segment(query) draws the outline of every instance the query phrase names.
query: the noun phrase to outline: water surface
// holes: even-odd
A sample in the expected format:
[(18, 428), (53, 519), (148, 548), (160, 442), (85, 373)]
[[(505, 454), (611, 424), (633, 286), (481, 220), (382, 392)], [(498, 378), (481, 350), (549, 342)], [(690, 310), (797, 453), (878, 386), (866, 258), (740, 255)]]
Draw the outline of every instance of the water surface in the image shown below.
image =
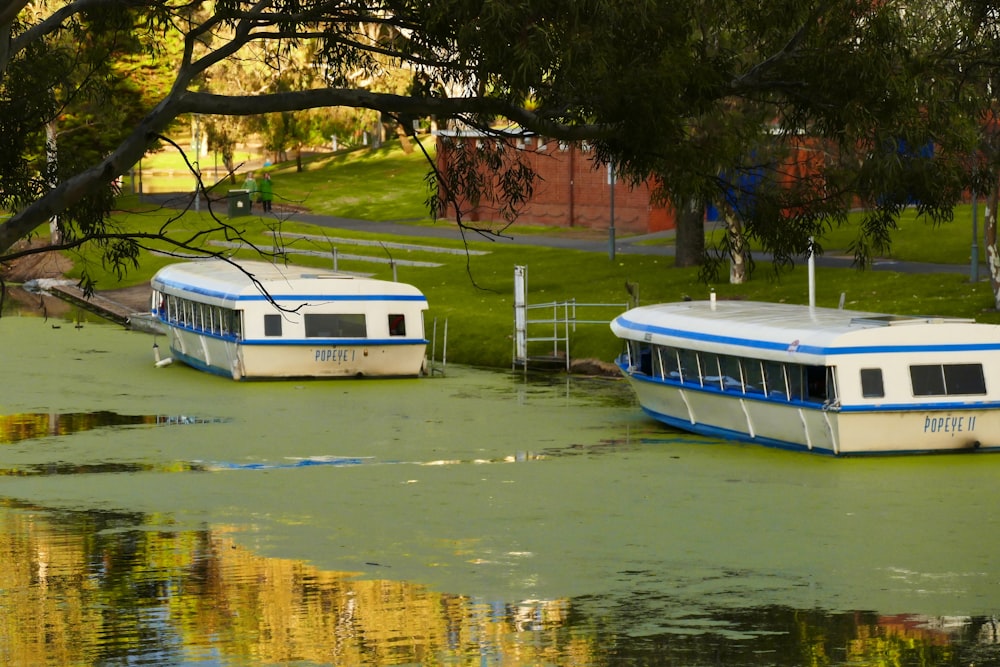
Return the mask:
[(642, 417), (624, 383), (607, 379), (526, 379), (519, 374), (450, 366), (445, 378), (236, 383), (178, 366), (153, 368), (151, 337), (92, 322), (69, 326), (40, 318), (5, 315), (0, 321), (3, 377), (0, 412), (0, 659), (11, 664), (387, 664), (566, 665), (658, 664), (711, 665), (1000, 664), (995, 616), (1000, 608), (999, 456), (965, 455), (843, 460), (704, 439), (669, 431)]

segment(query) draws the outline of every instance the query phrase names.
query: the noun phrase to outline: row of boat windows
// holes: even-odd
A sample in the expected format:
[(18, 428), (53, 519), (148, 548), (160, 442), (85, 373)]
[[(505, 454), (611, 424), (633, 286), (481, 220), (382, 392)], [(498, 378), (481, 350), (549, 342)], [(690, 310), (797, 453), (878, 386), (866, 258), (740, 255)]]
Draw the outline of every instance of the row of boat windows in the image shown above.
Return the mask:
[[(159, 315), (166, 322), (218, 335), (242, 337), (241, 311), (214, 306), (171, 295), (160, 298)], [(367, 338), (367, 322), (365, 313), (350, 314), (304, 314), (305, 337), (334, 338)], [(264, 314), (264, 336), (269, 337), (279, 337), (283, 335), (283, 316), (279, 314)], [(388, 314), (388, 328), (391, 336), (406, 336), (406, 317), (402, 314)]]
[[(305, 337), (336, 338), (367, 338), (367, 322), (365, 313), (350, 313), (348, 314), (304, 314)], [(264, 336), (269, 337), (282, 337), (283, 316), (276, 314), (264, 315)], [(404, 314), (388, 314), (388, 326), (390, 336), (406, 336), (406, 320)]]
[(913, 365), (909, 367), (912, 387), (914, 396), (973, 395), (983, 395), (987, 393), (982, 365), (977, 363), (968, 364), (947, 364)]
[(165, 295), (160, 298), (159, 314), (160, 318), (171, 324), (179, 325), (223, 336), (242, 337), (242, 323), (239, 311), (206, 304), (171, 295)]
[[(717, 354), (630, 341), (629, 345), (630, 365), (649, 376), (745, 394), (762, 394), (773, 398), (822, 402), (837, 399), (836, 378), (832, 367), (802, 365)], [(958, 364), (915, 364), (909, 366), (912, 395), (918, 397), (964, 395), (986, 395), (986, 386), (982, 365), (977, 363)], [(859, 371), (863, 398), (883, 398), (885, 394), (882, 368), (864, 368)]]
[(779, 399), (822, 403), (836, 398), (836, 384), (832, 368), (761, 360), (654, 345), (637, 341), (629, 341), (630, 364), (648, 376), (745, 394), (757, 394)]

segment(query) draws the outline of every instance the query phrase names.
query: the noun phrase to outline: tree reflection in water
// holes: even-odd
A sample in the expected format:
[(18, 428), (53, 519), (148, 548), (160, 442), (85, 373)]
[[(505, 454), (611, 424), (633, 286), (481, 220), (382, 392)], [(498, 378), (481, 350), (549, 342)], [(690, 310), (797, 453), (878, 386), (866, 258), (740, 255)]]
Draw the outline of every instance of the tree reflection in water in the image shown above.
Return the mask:
[(650, 609), (640, 601), (575, 599), (507, 601), (473, 599), (390, 579), (364, 579), (347, 572), (323, 571), (303, 561), (262, 557), (236, 543), (224, 530), (175, 530), (161, 517), (105, 512), (56, 512), (8, 503), (0, 509), (0, 617), (0, 654), (8, 664), (175, 664), (205, 661), (226, 665), (303, 663), (349, 665), (441, 664), (518, 665), (561, 664), (597, 665), (634, 664), (719, 665), (1000, 665), (996, 620), (989, 618), (939, 618), (793, 609), (779, 606), (713, 612), (710, 617), (684, 618), (681, 612), (669, 632), (640, 633)]
[[(989, 529), (999, 498), (996, 457), (969, 456), (841, 461), (735, 445), (669, 432), (641, 416), (624, 384), (534, 383), (519, 375), (449, 367), (449, 376), (425, 381), (236, 383), (175, 365), (166, 371), (151, 364), (150, 338), (109, 327), (55, 328), (37, 317), (2, 320), (6, 390), (0, 485), (0, 534), (0, 660), (13, 664), (208, 664), (717, 665), (999, 665), (990, 617), (1000, 600), (996, 561), (1000, 533)], [(190, 425), (189, 414), (232, 422)], [(931, 616), (880, 616), (873, 613), (922, 612)]]
[(133, 426), (184, 425), (207, 423), (223, 423), (229, 420), (182, 415), (125, 415), (107, 411), (65, 413), (51, 412), (18, 413), (7, 415), (0, 415), (0, 444), (9, 444), (46, 437), (62, 436), (96, 429)]

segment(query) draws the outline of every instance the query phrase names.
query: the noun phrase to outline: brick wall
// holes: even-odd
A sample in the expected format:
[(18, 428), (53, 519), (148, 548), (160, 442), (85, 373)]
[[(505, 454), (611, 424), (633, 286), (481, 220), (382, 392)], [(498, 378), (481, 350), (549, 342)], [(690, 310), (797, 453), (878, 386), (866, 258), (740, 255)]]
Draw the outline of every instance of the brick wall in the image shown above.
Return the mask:
[[(538, 175), (533, 195), (520, 212), (517, 223), (605, 230), (611, 225), (612, 201), (607, 168), (595, 166), (593, 155), (585, 146), (561, 143), (530, 135), (518, 144), (519, 153)], [(629, 233), (642, 234), (674, 228), (674, 213), (669, 208), (651, 205), (649, 188), (646, 184), (633, 188), (619, 181), (614, 187), (614, 223), (616, 230)], [(465, 142), (470, 147), (478, 141), (492, 141), (478, 135), (451, 133), (438, 134), (438, 168), (443, 172), (448, 172), (450, 151), (447, 142)], [(496, 207), (485, 201), (476, 206), (463, 199), (460, 204), (464, 219), (470, 221), (487, 221), (501, 218)], [(447, 211), (447, 219), (455, 219), (453, 207)]]

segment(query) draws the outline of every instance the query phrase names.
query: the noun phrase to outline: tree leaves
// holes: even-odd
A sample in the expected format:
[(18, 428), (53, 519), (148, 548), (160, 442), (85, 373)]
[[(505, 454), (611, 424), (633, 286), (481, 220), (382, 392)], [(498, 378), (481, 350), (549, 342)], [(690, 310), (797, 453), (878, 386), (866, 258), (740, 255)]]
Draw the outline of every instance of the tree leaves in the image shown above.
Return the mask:
[[(599, 162), (612, 163), (623, 181), (656, 183), (659, 197), (686, 211), (711, 203), (738, 217), (743, 233), (786, 267), (802, 252), (808, 240), (858, 205), (871, 211), (855, 249), (860, 264), (883, 250), (899, 207), (913, 205), (936, 221), (946, 220), (950, 206), (982, 169), (993, 169), (1000, 151), (980, 140), (1000, 52), (993, 1), (899, 0), (748, 0), (376, 0), (362, 4), (343, 0), (219, 0), (211, 6), (182, 0), (68, 0), (45, 16), (24, 10), (7, 26), (14, 38), (0, 57), (0, 202), (15, 214), (0, 226), (0, 248), (6, 248), (56, 212), (82, 236), (97, 232), (108, 183), (131, 166), (179, 115), (193, 113), (243, 116), (327, 107), (348, 107), (411, 118), (433, 115), (440, 123), (484, 131), (486, 145), (498, 117), (553, 140), (590, 141)], [(430, 179), (441, 194), (430, 201), (489, 202), (502, 222), (510, 222), (533, 189), (533, 172), (517, 159), (497, 162), (498, 152), (455, 155), (454, 173)], [(43, 168), (44, 124), (62, 107), (83, 140), (59, 164), (60, 184), (52, 186)], [(371, 83), (400, 67), (416, 85), (376, 91)], [(297, 54), (307, 56), (298, 76), (273, 84)], [(109, 261), (127, 264), (129, 248), (108, 249)], [(147, 73), (168, 69), (170, 75), (149, 86)], [(982, 146), (992, 151), (980, 161), (969, 157)], [(752, 188), (738, 183), (755, 173)], [(65, 50), (66, 34), (77, 48)]]

